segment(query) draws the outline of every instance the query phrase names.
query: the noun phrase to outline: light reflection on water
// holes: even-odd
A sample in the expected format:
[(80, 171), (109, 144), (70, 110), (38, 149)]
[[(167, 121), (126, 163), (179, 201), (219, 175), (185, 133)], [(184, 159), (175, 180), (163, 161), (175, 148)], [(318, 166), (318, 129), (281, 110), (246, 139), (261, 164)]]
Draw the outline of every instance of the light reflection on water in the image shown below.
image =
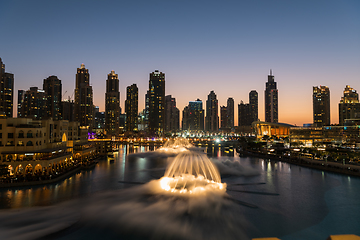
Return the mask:
[[(230, 195), (239, 200), (257, 205), (257, 209), (240, 206), (241, 213), (238, 220), (252, 226), (245, 229), (247, 235), (253, 237), (266, 237), (275, 236), (284, 240), (295, 239), (324, 239), (331, 234), (354, 233), (360, 235), (359, 229), (360, 209), (359, 203), (360, 195), (360, 182), (359, 178), (344, 176), (305, 168), (280, 162), (247, 157), (238, 158), (234, 151), (222, 150), (217, 147), (204, 149), (208, 156), (221, 162), (232, 161), (238, 161), (239, 165), (227, 165), (233, 168), (240, 166), (244, 167), (244, 174), (256, 169), (261, 174), (237, 175), (230, 171), (222, 172), (223, 181), (229, 183), (266, 183), (258, 185), (236, 186), (231, 189), (250, 191), (279, 193), (279, 196), (269, 196), (258, 194), (249, 194), (227, 191)], [(69, 178), (56, 184), (28, 188), (6, 189), (0, 189), (0, 208), (18, 208), (38, 206), (49, 206), (75, 199), (81, 199), (100, 194), (119, 190), (134, 186), (117, 182), (120, 181), (128, 181), (147, 182), (163, 175), (167, 163), (167, 159), (159, 158), (148, 159), (144, 157), (133, 159), (127, 159), (128, 153), (140, 153), (149, 151), (150, 147), (121, 146), (115, 154), (115, 162), (111, 163), (106, 160), (100, 161), (94, 170), (80, 172)], [(348, 225), (355, 226), (350, 233)]]

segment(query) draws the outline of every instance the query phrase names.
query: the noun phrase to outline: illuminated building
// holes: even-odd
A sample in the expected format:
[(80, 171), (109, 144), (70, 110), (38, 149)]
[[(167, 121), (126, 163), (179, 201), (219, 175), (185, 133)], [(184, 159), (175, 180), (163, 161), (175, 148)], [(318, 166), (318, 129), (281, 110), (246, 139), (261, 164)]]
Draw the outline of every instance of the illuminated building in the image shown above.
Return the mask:
[(18, 96), (17, 111), (17, 117), (19, 118), (23, 117), (22, 108), (22, 107), (24, 100), (25, 90), (18, 90)]
[(62, 106), (62, 118), (63, 120), (67, 120), (71, 122), (74, 121), (74, 101), (69, 99), (65, 100), (61, 102)]
[(136, 84), (132, 84), (132, 85), (127, 87), (127, 97), (125, 103), (126, 122), (125, 127), (126, 125), (126, 131), (138, 131), (138, 89)]
[(315, 127), (319, 127), (327, 125), (330, 125), (330, 92), (328, 87), (326, 86), (320, 86), (320, 88), (314, 85), (313, 90), (313, 123)]
[(206, 108), (205, 127), (205, 131), (207, 131), (214, 132), (219, 130), (219, 125), (218, 106), (218, 101), (216, 98), (216, 94), (213, 92), (215, 91), (211, 91), (206, 102)]
[(252, 126), (255, 131), (256, 135), (257, 138), (260, 139), (265, 136), (271, 137), (275, 136), (280, 138), (289, 137), (290, 133), (290, 128), (295, 126), (289, 124), (283, 123), (273, 123), (258, 121), (252, 123)]
[(162, 135), (164, 130), (164, 126), (165, 118), (164, 114), (165, 102), (165, 74), (156, 70), (154, 72), (150, 73), (148, 97), (149, 101), (149, 110), (148, 127), (148, 131), (152, 134)]
[(61, 80), (58, 79), (57, 76), (49, 76), (48, 78), (43, 80), (43, 90), (46, 92), (47, 96), (47, 117), (51, 117), (54, 121), (63, 119), (62, 118), (62, 106), (61, 102), (62, 92), (62, 87)]
[(87, 129), (80, 128), (78, 122), (71, 122), (64, 120), (53, 121), (52, 119), (42, 120), (36, 120), (29, 118), (0, 118), (0, 132), (1, 136), (0, 147), (0, 164), (7, 164), (10, 175), (54, 175), (60, 172), (73, 167), (76, 160), (85, 161), (94, 157), (96, 153), (96, 149), (88, 142), (87, 133)]
[(75, 121), (78, 121), (80, 124), (80, 126), (89, 126), (89, 132), (92, 128), (93, 124), (93, 93), (92, 86), (89, 85), (90, 81), (90, 77), (89, 73), (84, 64), (81, 64), (81, 68), (77, 68), (76, 80), (75, 91), (75, 100), (74, 111)]
[(228, 127), (228, 114), (227, 107), (225, 106), (221, 106), (220, 109), (220, 127), (222, 130)]
[(274, 80), (274, 75), (273, 77), (272, 72), (270, 69), (270, 75), (268, 75), (268, 82), (266, 83), (265, 98), (265, 122), (274, 122), (274, 123), (278, 122), (278, 94), (277, 85), (275, 81)]
[(250, 119), (250, 104), (244, 104), (242, 100), (239, 105), (238, 103), (238, 126), (250, 126), (252, 122)]
[(167, 95), (166, 97), (165, 95), (165, 131), (167, 132), (171, 132), (176, 131), (180, 129), (180, 125), (179, 121), (180, 115), (179, 110), (176, 106), (176, 101), (171, 95)]
[(119, 129), (120, 107), (120, 100), (119, 83), (118, 74), (115, 74), (115, 71), (111, 71), (108, 75), (106, 82), (105, 105), (105, 125), (106, 135), (111, 136), (117, 136), (119, 133)]
[(24, 95), (24, 99), (23, 103), (21, 107), (22, 118), (30, 118), (40, 120), (46, 119), (48, 118), (47, 113), (47, 103), (48, 105), (47, 97), (47, 93), (43, 90), (37, 88), (39, 87), (31, 87), (30, 90), (27, 90)]
[(250, 91), (249, 95), (250, 113), (251, 122), (256, 121), (258, 121), (258, 94), (256, 90), (251, 90), (253, 91)]
[(227, 112), (227, 122), (226, 127), (228, 128), (232, 128), (230, 129), (234, 128), (234, 99), (232, 98), (228, 98), (227, 101), (227, 108), (226, 106)]
[(238, 126), (251, 126), (252, 122), (257, 121), (258, 121), (258, 93), (254, 90), (252, 90), (249, 94), (249, 103), (244, 104), (242, 100), (238, 106)]
[(344, 92), (344, 96), (342, 97), (341, 98), (339, 105), (339, 125), (344, 125), (345, 118), (346, 119), (355, 119), (360, 118), (360, 106), (358, 94), (355, 90), (348, 85), (345, 88)]
[(0, 57), (0, 114), (5, 114), (5, 116), (9, 117), (13, 117), (13, 99), (14, 79), (14, 75), (10, 73), (5, 72), (5, 66)]
[(190, 101), (188, 106), (184, 107), (183, 113), (182, 124), (182, 130), (188, 130), (203, 131), (204, 129), (204, 110), (202, 106), (202, 102), (199, 98), (195, 101)]

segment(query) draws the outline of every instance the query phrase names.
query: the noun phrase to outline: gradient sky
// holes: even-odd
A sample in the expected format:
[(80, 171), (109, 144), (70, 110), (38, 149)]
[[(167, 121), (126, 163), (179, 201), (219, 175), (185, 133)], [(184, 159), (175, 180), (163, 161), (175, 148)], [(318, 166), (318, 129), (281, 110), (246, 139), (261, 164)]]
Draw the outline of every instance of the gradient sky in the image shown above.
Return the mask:
[(312, 123), (312, 87), (322, 85), (330, 87), (331, 105), (331, 123), (338, 123), (338, 104), (346, 84), (360, 92), (360, 1), (315, 1), (311, 0), (291, 1), (194, 1), (189, 0), (145, 1), (36, 1), (0, 0), (1, 20), (0, 55), (8, 71), (15, 75), (15, 86), (14, 103), (17, 104), (17, 89), (27, 90), (32, 86), (42, 87), (43, 79), (55, 74), (62, 81), (64, 97), (71, 96), (74, 90), (76, 69), (83, 63), (89, 70), (94, 93), (94, 104), (99, 106), (101, 111), (105, 111), (105, 90), (107, 75), (112, 70), (119, 74), (121, 102), (123, 110), (127, 86), (136, 83), (139, 89), (139, 112), (144, 108), (144, 96), (148, 88), (149, 73), (157, 69), (165, 73), (166, 94), (175, 97), (180, 111), (190, 102), (200, 97), (204, 106), (208, 94), (213, 89), (218, 96), (219, 106), (226, 105), (227, 97), (233, 97), (235, 101), (235, 122), (237, 126), (237, 105), (242, 100), (247, 103), (250, 90), (257, 90), (259, 94), (259, 118), (264, 121), (264, 92), (267, 76), (271, 68), (279, 89), (279, 121), (292, 124)]

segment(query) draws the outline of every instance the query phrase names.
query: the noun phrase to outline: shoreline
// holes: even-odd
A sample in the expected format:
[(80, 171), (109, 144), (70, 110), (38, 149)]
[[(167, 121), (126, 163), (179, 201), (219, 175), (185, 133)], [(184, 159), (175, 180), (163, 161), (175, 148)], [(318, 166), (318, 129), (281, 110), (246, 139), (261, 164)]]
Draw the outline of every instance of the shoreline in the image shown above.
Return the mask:
[(75, 167), (75, 168), (61, 175), (51, 179), (35, 181), (22, 182), (8, 183), (0, 183), (0, 189), (8, 188), (25, 187), (30, 187), (34, 186), (45, 185), (54, 183), (59, 182), (70, 177), (71, 176), (81, 171), (91, 170), (91, 169), (95, 168), (95, 167), (98, 162), (96, 161), (88, 165)]
[(336, 162), (328, 162), (324, 161), (305, 158), (298, 158), (300, 157), (293, 158), (268, 154), (261, 153), (257, 152), (245, 151), (238, 151), (239, 154), (247, 155), (257, 157), (264, 159), (268, 159), (280, 161), (296, 165), (313, 169), (336, 173), (353, 176), (360, 177), (360, 166), (358, 165), (344, 164)]

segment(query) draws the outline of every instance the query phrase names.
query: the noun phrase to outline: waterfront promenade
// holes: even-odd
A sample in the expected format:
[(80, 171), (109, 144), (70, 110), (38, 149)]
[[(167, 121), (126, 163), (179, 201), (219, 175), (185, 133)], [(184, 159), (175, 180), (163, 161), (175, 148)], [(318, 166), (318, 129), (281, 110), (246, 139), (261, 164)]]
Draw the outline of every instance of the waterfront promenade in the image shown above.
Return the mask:
[(352, 164), (329, 161), (311, 159), (309, 158), (297, 157), (281, 156), (273, 154), (267, 154), (259, 152), (253, 151), (245, 151), (243, 150), (238, 152), (241, 154), (248, 155), (257, 157), (265, 159), (277, 160), (304, 167), (306, 167), (320, 170), (343, 174), (360, 177), (360, 165), (354, 165)]

